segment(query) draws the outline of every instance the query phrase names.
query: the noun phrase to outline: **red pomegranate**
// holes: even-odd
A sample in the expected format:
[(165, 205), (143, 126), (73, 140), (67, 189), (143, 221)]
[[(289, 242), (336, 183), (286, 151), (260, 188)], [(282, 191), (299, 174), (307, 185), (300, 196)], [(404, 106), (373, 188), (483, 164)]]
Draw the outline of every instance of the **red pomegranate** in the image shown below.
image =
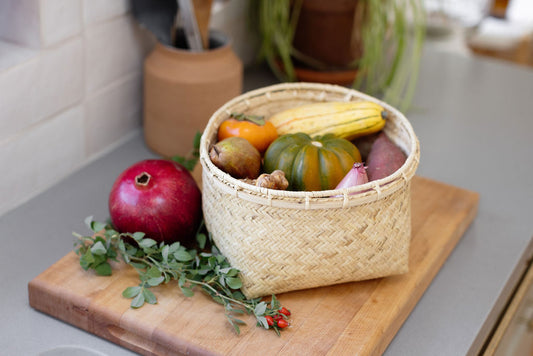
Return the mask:
[(112, 223), (119, 232), (144, 232), (146, 236), (160, 242), (171, 243), (176, 241), (189, 242), (194, 238), (202, 216), (201, 203), (201, 192), (191, 174), (181, 165), (173, 161), (160, 159), (152, 159), (138, 162), (121, 173), (114, 183), (109, 196), (109, 209)]

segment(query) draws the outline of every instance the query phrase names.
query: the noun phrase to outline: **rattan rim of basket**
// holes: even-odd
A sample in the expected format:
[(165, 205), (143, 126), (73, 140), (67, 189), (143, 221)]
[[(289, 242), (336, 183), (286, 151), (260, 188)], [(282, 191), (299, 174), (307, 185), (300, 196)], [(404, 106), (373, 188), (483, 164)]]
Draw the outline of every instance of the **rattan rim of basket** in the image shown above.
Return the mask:
[[(414, 175), (419, 162), (420, 152), (419, 142), (410, 123), (404, 115), (392, 106), (375, 98), (355, 90), (336, 85), (311, 83), (283, 83), (269, 86), (247, 92), (229, 101), (216, 111), (211, 117), (202, 136), (200, 147), (200, 159), (204, 173), (219, 188), (228, 193), (243, 199), (265, 205), (308, 209), (319, 208), (338, 208), (364, 204), (380, 199), (393, 193), (407, 184)], [(224, 172), (214, 165), (209, 158), (208, 151), (210, 143), (210, 136), (216, 132), (215, 122), (217, 118), (226, 117), (231, 113), (230, 108), (243, 103), (248, 107), (250, 99), (262, 96), (269, 98), (272, 93), (280, 93), (284, 91), (292, 91), (294, 96), (297, 90), (327, 92), (344, 95), (344, 100), (349, 101), (354, 97), (378, 103), (400, 120), (403, 128), (408, 134), (410, 141), (410, 152), (404, 164), (394, 173), (387, 177), (358, 186), (336, 190), (308, 191), (287, 191), (262, 188), (241, 181)]]

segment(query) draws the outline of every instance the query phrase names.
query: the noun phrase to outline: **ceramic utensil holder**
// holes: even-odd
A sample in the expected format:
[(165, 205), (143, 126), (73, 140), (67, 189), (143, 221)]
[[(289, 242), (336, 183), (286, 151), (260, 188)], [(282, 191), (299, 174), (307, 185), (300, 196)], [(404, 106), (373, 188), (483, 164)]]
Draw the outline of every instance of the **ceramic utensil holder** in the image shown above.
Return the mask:
[(157, 43), (154, 49), (146, 59), (144, 65), (144, 114), (143, 120), (145, 141), (148, 147), (156, 153), (167, 158), (177, 155), (185, 156), (192, 150), (195, 133), (203, 131), (210, 117), (221, 105), (242, 92), (243, 65), (232, 49), (231, 42), (228, 37), (217, 31), (210, 31), (210, 49), (200, 52), (193, 52), (186, 49), (185, 39), (182, 31), (176, 34), (176, 46), (172, 47)]

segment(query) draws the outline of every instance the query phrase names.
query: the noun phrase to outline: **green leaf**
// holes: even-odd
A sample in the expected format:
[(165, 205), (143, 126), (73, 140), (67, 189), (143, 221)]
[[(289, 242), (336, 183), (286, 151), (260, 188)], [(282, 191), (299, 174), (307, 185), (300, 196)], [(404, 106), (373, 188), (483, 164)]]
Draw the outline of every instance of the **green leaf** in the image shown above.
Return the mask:
[(93, 255), (91, 251), (89, 250), (87, 250), (82, 256), (80, 259), (80, 264), (82, 264), (82, 266), (86, 265), (87, 267), (91, 265), (90, 264), (94, 263), (95, 260)]
[(212, 256), (208, 258), (208, 263), (211, 268), (215, 268), (216, 264), (217, 266), (217, 261), (216, 256)]
[(190, 287), (180, 286), (180, 288), (185, 297), (192, 297), (194, 294), (193, 290)]
[(97, 222), (93, 221), (92, 223), (91, 221), (91, 230), (95, 232), (99, 232), (105, 229), (106, 225), (105, 223)]
[(201, 233), (200, 233), (196, 235), (196, 239), (201, 249), (205, 248), (205, 247), (207, 240), (207, 236), (205, 234)]
[(178, 250), (180, 246), (180, 243), (179, 242), (175, 242), (171, 244), (169, 248), (169, 254), (172, 254)]
[(237, 323), (237, 324), (246, 325), (246, 321), (245, 323), (243, 320), (236, 318), (232, 315), (230, 317), (233, 321)]
[(146, 289), (143, 289), (142, 293), (146, 302), (150, 304), (155, 304), (157, 303), (157, 299), (153, 292), (148, 289), (144, 288)]
[(269, 329), (269, 326), (267, 321), (265, 317), (263, 316), (257, 316), (256, 318), (258, 322), (259, 325), (266, 329)]
[(132, 301), (130, 305), (131, 305), (132, 308), (139, 308), (143, 306), (145, 301), (144, 293), (139, 293)]
[(94, 218), (93, 216), (89, 216), (84, 219), (85, 226), (86, 225), (91, 231), (92, 229), (92, 223)]
[(126, 253), (131, 256), (137, 255), (136, 254), (138, 250), (137, 248), (129, 244), (127, 244), (126, 247)]
[(224, 276), (220, 276), (219, 279), (219, 283), (223, 286), (221, 287), (226, 287), (226, 282)]
[(281, 305), (277, 299), (275, 295), (272, 295), (271, 300), (271, 309), (276, 310), (278, 310), (279, 309)]
[(111, 239), (114, 236), (119, 234), (116, 230), (112, 229), (108, 229), (106, 230), (105, 230), (104, 234), (107, 239)]
[(237, 321), (228, 314), (226, 314), (226, 316), (228, 320), (233, 327), (236, 333), (239, 334), (240, 334), (240, 329)]
[(94, 255), (93, 253), (94, 260), (94, 264), (95, 266), (100, 264), (106, 261), (107, 261), (107, 257), (104, 253), (104, 255)]
[(185, 286), (185, 284), (187, 280), (186, 276), (183, 274), (181, 274), (178, 279), (178, 283), (179, 287), (181, 287)]
[(242, 282), (240, 278), (236, 277), (227, 277), (226, 280), (227, 285), (231, 288), (234, 289), (240, 289), (242, 286)]
[(162, 276), (155, 278), (151, 278), (147, 280), (147, 282), (151, 287), (156, 286), (162, 283), (165, 279), (165, 277), (163, 276)]
[(160, 277), (162, 273), (157, 267), (153, 266), (151, 267), (150, 267), (146, 273), (150, 278), (156, 278)]
[(180, 249), (174, 253), (174, 256), (178, 261), (183, 262), (189, 261), (193, 259), (193, 255), (192, 257), (186, 250)]
[(132, 298), (136, 296), (140, 293), (141, 293), (142, 288), (139, 286), (133, 286), (125, 289), (122, 293), (123, 297), (128, 298)]
[(240, 290), (235, 290), (237, 291), (233, 291), (232, 296), (235, 300), (246, 300), (246, 297), (244, 295)]
[(129, 263), (131, 266), (137, 269), (144, 269), (148, 266), (146, 264), (138, 262), (133, 262)]
[(257, 304), (254, 309), (254, 313), (257, 317), (258, 316), (264, 315), (267, 307), (267, 305), (265, 302), (261, 302)]
[(140, 247), (144, 249), (149, 248), (157, 244), (158, 243), (154, 240), (149, 238), (144, 238), (146, 239), (142, 239), (139, 243)]
[(95, 255), (105, 255), (107, 251), (105, 247), (101, 241), (97, 241), (91, 248), (91, 252)]
[(195, 135), (193, 142), (193, 147), (195, 150), (199, 150), (200, 146), (200, 145), (202, 134), (201, 132), (197, 132)]
[(95, 269), (96, 273), (101, 276), (110, 276), (112, 273), (112, 269), (109, 263), (107, 262), (103, 262), (96, 266)]
[(171, 246), (165, 245), (162, 250), (161, 252), (163, 261), (164, 263), (168, 263), (168, 258), (170, 247)]
[(145, 233), (143, 232), (136, 232), (132, 234), (132, 237), (137, 241), (139, 241), (143, 239), (145, 235)]
[(117, 253), (115, 249), (111, 248), (110, 247), (107, 251), (107, 257), (111, 259), (116, 261)]

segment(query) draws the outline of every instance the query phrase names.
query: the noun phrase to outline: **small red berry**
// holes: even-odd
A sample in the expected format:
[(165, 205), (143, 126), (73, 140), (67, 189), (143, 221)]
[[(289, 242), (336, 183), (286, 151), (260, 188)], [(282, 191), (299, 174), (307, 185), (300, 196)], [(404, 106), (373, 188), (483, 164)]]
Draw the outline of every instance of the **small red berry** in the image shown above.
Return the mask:
[(278, 314), (277, 314), (273, 316), (273, 319), (276, 321), (278, 321), (284, 318), (280, 315)]
[(284, 328), (288, 327), (289, 325), (288, 321), (284, 319), (280, 319), (277, 323), (278, 327), (283, 329)]
[(273, 326), (274, 324), (274, 320), (272, 316), (268, 315), (266, 316), (265, 317), (265, 318), (267, 322), (267, 323), (269, 326)]
[(287, 316), (290, 316), (291, 314), (291, 312), (287, 309), (284, 307), (282, 307), (279, 311), (279, 313), (283, 314)]

